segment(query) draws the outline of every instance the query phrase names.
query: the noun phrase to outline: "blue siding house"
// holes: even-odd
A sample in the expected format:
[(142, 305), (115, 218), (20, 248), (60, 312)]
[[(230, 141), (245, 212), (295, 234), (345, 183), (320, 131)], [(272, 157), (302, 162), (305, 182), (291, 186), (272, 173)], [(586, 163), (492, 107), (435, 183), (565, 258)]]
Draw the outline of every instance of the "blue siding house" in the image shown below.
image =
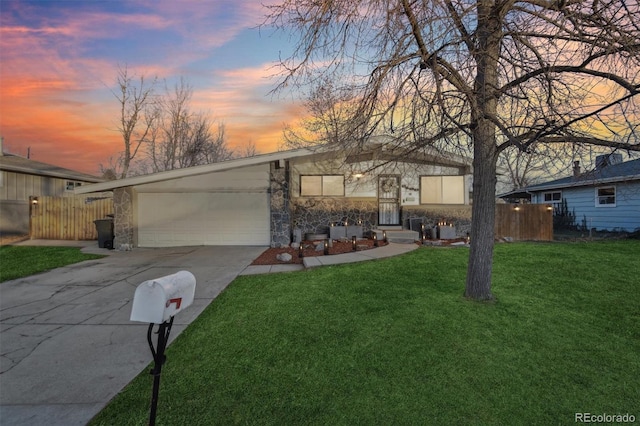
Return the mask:
[(576, 225), (583, 226), (589, 229), (632, 232), (640, 229), (640, 159), (623, 162), (621, 154), (600, 155), (596, 159), (596, 168), (591, 171), (581, 172), (578, 162), (574, 163), (574, 171), (573, 176), (530, 186), (499, 196), (504, 199), (523, 198), (530, 198), (531, 203), (540, 203), (558, 205), (565, 198), (569, 211), (575, 212)]

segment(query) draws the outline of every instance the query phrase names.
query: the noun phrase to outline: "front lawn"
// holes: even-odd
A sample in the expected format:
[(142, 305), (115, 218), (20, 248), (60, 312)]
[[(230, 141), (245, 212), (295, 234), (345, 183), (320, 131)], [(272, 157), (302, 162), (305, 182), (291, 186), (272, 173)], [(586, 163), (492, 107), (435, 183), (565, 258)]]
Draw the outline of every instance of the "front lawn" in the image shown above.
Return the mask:
[[(305, 272), (241, 277), (231, 284), (168, 349), (159, 398), (158, 424), (173, 425), (263, 424), (280, 425), (337, 425), (574, 424), (576, 413), (607, 414), (630, 414), (640, 420), (640, 241), (593, 242), (589, 243), (503, 244), (496, 246), (493, 288), (497, 303), (473, 303), (462, 298), (468, 251), (463, 248), (423, 248), (396, 258), (323, 268)], [(152, 380), (146, 369), (93, 420), (92, 425), (141, 425), (147, 422)]]
[(86, 260), (101, 258), (101, 255), (87, 254), (81, 252), (79, 248), (69, 247), (14, 246), (2, 246), (0, 249), (0, 282), (19, 278)]

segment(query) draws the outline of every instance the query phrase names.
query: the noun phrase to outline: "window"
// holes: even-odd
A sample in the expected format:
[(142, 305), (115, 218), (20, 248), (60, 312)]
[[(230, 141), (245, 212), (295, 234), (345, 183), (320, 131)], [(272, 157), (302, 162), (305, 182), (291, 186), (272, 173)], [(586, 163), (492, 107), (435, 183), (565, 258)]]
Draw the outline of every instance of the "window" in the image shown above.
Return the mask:
[(464, 180), (464, 176), (422, 176), (420, 180), (420, 200), (421, 204), (464, 204), (465, 199), (464, 194), (465, 189)]
[(553, 192), (549, 192), (543, 193), (543, 202), (545, 203), (554, 204), (552, 205), (560, 204), (562, 201), (562, 192), (560, 191), (555, 191)]
[(610, 186), (608, 187), (602, 187), (596, 188), (596, 207), (616, 207), (616, 186)]
[(345, 191), (344, 180), (344, 175), (304, 175), (300, 177), (300, 196), (344, 196)]
[(82, 184), (81, 182), (73, 181), (66, 181), (66, 191), (73, 191), (75, 187), (81, 186)]

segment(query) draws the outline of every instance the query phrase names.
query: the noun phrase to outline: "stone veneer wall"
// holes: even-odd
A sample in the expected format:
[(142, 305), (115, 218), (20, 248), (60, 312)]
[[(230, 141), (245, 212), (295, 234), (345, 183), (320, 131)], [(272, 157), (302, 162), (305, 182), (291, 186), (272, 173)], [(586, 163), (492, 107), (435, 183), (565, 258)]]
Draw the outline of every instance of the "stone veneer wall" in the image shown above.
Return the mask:
[(356, 224), (360, 221), (365, 233), (376, 227), (377, 223), (377, 202), (375, 199), (371, 200), (361, 199), (316, 197), (309, 198), (305, 197), (292, 200), (292, 216), (294, 228), (300, 228), (304, 237), (304, 233), (329, 233), (329, 227), (332, 222), (342, 222), (346, 221), (350, 224)]
[(133, 204), (133, 187), (115, 188), (113, 192), (114, 214), (114, 232), (115, 236), (114, 243), (114, 248), (120, 250), (133, 248), (134, 225)]
[(465, 205), (463, 206), (444, 206), (440, 207), (412, 206), (403, 206), (402, 211), (402, 216), (403, 226), (409, 230), (409, 219), (421, 219), (427, 228), (431, 228), (435, 226), (440, 222), (453, 223), (456, 229), (456, 233), (458, 237), (463, 237), (471, 231), (471, 205)]
[(271, 237), (271, 247), (281, 247), (288, 246), (291, 242), (291, 213), (289, 203), (289, 194), (288, 173), (285, 168), (276, 168), (273, 162), (270, 167), (270, 215)]

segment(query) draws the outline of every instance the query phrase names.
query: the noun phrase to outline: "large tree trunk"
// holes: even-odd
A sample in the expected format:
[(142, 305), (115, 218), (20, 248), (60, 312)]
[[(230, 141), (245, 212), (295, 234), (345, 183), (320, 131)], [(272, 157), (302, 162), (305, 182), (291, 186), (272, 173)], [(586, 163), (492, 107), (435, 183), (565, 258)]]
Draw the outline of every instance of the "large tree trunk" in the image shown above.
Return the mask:
[(491, 0), (478, 0), (478, 11), (477, 50), (473, 53), (477, 66), (477, 71), (474, 86), (474, 98), (472, 102), (472, 133), (474, 148), (474, 172), (471, 243), (465, 293), (466, 297), (476, 300), (492, 300), (491, 285), (494, 241), (495, 212), (496, 168), (497, 161), (496, 126), (490, 119), (497, 116), (498, 61), (502, 34), (499, 12)]
[[(491, 291), (492, 263), (493, 257), (495, 217), (496, 162), (494, 153), (495, 145), (484, 142), (488, 139), (484, 138), (479, 134), (474, 146), (474, 168), (472, 217), (471, 242), (465, 292), (465, 297), (476, 300), (489, 300), (493, 298)], [(491, 126), (486, 122), (476, 131), (482, 134), (482, 127)]]

